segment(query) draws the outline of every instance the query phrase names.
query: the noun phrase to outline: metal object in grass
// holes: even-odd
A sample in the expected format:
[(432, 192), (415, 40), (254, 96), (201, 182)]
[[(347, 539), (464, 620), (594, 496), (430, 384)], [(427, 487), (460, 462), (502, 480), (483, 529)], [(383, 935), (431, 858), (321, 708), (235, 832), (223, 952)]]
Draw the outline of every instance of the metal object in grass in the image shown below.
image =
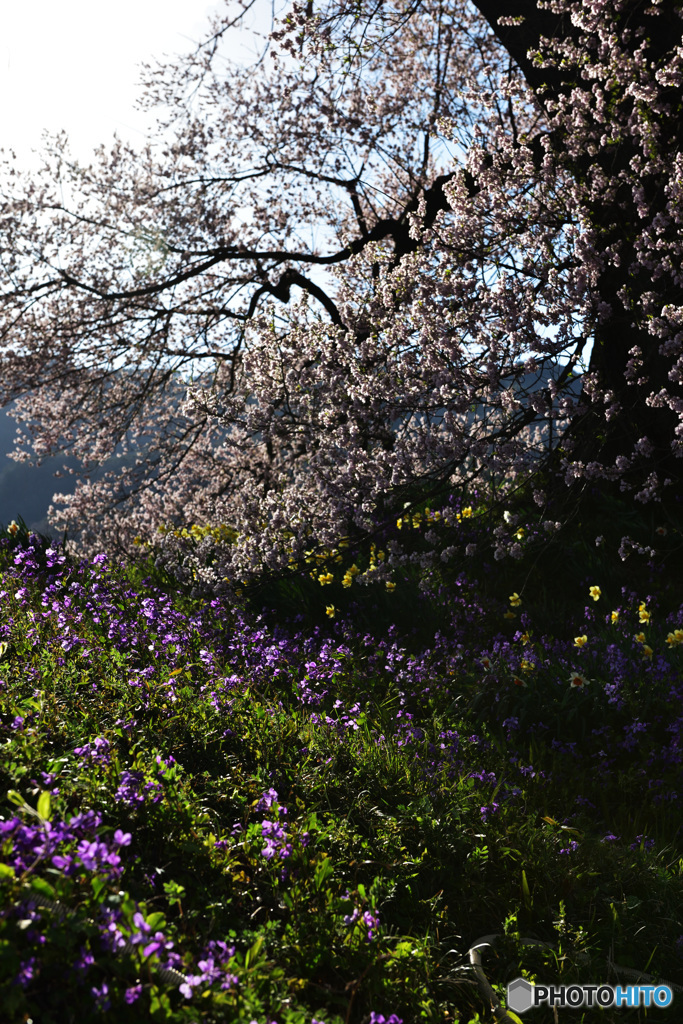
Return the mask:
[[(484, 935), (472, 945), (468, 952), (470, 963), (474, 971), (480, 992), (490, 1005), (496, 1020), (508, 1024), (517, 1024), (518, 1019), (512, 1017), (502, 1005), (487, 978), (482, 967), (482, 951), (485, 947), (493, 945), (497, 939), (503, 937), (500, 933)], [(611, 951), (607, 959), (608, 973), (646, 983), (657, 982), (667, 985), (672, 991), (683, 992), (683, 986), (629, 967), (625, 967), (614, 962)], [(514, 1001), (510, 1001), (509, 1009), (513, 1013), (523, 1013), (531, 1007), (531, 998), (532, 986), (523, 979), (517, 979), (517, 986), (513, 989)], [(553, 950), (553, 946), (543, 941), (531, 938), (522, 938), (518, 940), (522, 945), (533, 945)]]

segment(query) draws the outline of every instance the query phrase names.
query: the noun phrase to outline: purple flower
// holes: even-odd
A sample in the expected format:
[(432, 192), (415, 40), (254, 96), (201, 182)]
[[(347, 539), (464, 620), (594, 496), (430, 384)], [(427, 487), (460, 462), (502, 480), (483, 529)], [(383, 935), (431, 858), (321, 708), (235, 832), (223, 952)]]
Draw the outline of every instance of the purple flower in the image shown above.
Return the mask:
[(137, 984), (126, 989), (124, 995), (124, 999), (127, 1004), (131, 1004), (137, 1001), (141, 994), (143, 988), (142, 984)]
[(173, 941), (166, 939), (162, 932), (156, 931), (151, 942), (144, 946), (142, 951), (144, 957), (148, 957), (154, 954), (167, 949), (172, 949), (174, 944)]
[(35, 956), (31, 956), (26, 960), (21, 962), (19, 971), (15, 979), (15, 983), (20, 985), (25, 989), (34, 977), (37, 960)]
[(56, 855), (52, 857), (52, 864), (57, 868), (67, 874), (72, 873), (71, 871), (73, 863), (73, 857), (69, 854), (64, 855)]
[(265, 819), (261, 824), (262, 833), (266, 844), (261, 852), (264, 857), (269, 860), (279, 853), (280, 859), (285, 859), (291, 855), (292, 849), (291, 844), (287, 842), (287, 829), (278, 822), (273, 822)]
[(641, 834), (636, 837), (636, 841), (629, 845), (631, 850), (636, 850), (642, 848), (646, 851), (652, 850), (655, 844), (655, 840), (644, 835)]
[(483, 822), (486, 822), (490, 816), (498, 812), (500, 805), (495, 801), (490, 805), (485, 805), (480, 807), (480, 811), (481, 817)]
[(81, 862), (86, 869), (92, 871), (96, 869), (98, 862), (99, 843), (95, 842), (90, 842), (83, 840), (78, 844), (77, 851), (80, 858)]
[(99, 1010), (104, 1011), (108, 1010), (112, 1004), (108, 996), (108, 987), (106, 982), (103, 982), (100, 988), (94, 986), (91, 988), (91, 992)]
[(134, 945), (141, 943), (151, 931), (151, 927), (147, 923), (141, 912), (137, 911), (133, 916), (133, 924), (138, 931), (131, 936), (129, 941)]
[(186, 980), (179, 986), (179, 990), (186, 1000), (192, 998), (192, 989), (201, 983), (202, 979), (200, 975), (191, 975), (186, 977)]
[(565, 855), (570, 854), (574, 852), (578, 849), (578, 844), (575, 840), (571, 840), (568, 847), (559, 850), (559, 855)]
[[(114, 921), (110, 921), (104, 934), (106, 943), (111, 950), (123, 949), (127, 946), (128, 941), (118, 926)], [(129, 940), (134, 943), (134, 937)]]
[(114, 797), (128, 806), (136, 806), (144, 803), (148, 794), (154, 802), (158, 802), (161, 796), (161, 786), (155, 782), (145, 782), (145, 776), (140, 770), (122, 770), (120, 778), (120, 783)]
[(80, 973), (85, 973), (95, 962), (94, 958), (91, 952), (83, 947), (81, 949), (81, 954), (79, 958), (74, 964), (74, 968)]
[(106, 738), (100, 737), (96, 737), (90, 742), (81, 747), (74, 748), (74, 753), (82, 760), (107, 765), (111, 762), (110, 743)]
[(369, 942), (374, 938), (379, 927), (379, 915), (366, 910), (363, 915), (362, 920), (367, 929), (367, 938)]
[(272, 805), (278, 801), (278, 794), (276, 790), (271, 787), (269, 790), (265, 791), (255, 807), (257, 812), (270, 809)]

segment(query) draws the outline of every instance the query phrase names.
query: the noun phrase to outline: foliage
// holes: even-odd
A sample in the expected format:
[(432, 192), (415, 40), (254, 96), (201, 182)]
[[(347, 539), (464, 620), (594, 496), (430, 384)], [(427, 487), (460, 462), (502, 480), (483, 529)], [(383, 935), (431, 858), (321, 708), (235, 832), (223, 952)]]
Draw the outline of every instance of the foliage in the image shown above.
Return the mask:
[[(678, 557), (682, 523), (671, 510), (668, 526), (640, 524), (653, 552), (643, 556), (643, 590), (620, 593), (614, 530), (594, 550), (589, 576), (558, 588), (552, 550), (528, 528), (523, 557), (494, 574), (486, 561), (470, 559), (468, 575), (443, 562), (443, 576), (426, 589), (420, 573), (398, 580), (394, 588), (315, 582), (319, 622), (303, 620), (296, 579), (289, 583), (291, 621), (217, 599), (198, 601), (104, 555), (80, 563), (28, 536), (2, 570), (0, 634), (0, 1005), (4, 1021), (176, 1021), (359, 1024), (488, 1020), (466, 952), (483, 934), (502, 934), (485, 967), (498, 992), (519, 973), (544, 981), (609, 981), (607, 960), (676, 980), (683, 955), (680, 839), (683, 613), (658, 566)], [(465, 506), (451, 518), (486, 550), (478, 509)], [(357, 588), (356, 605), (332, 619), (323, 612), (333, 586), (343, 593)], [(501, 525), (517, 532), (536, 507), (521, 496)], [(551, 547), (587, 541), (600, 518), (550, 540)], [(552, 592), (557, 600), (553, 630), (540, 628)], [(404, 603), (421, 629), (402, 632), (390, 621), (409, 621)], [(551, 568), (539, 572), (539, 544)], [(524, 937), (540, 938), (547, 946), (528, 947)]]

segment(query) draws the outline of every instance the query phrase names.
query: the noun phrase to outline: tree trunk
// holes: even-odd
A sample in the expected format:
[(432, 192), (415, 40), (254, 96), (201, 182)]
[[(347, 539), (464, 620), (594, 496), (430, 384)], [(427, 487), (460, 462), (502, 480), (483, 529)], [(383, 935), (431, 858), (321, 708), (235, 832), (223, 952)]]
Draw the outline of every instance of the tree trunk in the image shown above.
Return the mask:
[[(667, 407), (654, 408), (645, 401), (650, 394), (679, 387), (668, 378), (673, 361), (659, 353), (660, 343), (646, 328), (646, 315), (640, 301), (654, 293), (657, 310), (666, 304), (683, 305), (683, 290), (678, 279), (665, 273), (659, 280), (638, 261), (637, 242), (644, 228), (665, 212), (669, 197), (664, 189), (670, 178), (663, 169), (660, 175), (649, 173), (641, 183), (645, 195), (636, 203), (632, 160), (643, 160), (643, 142), (637, 133), (624, 129), (618, 142), (600, 146), (596, 153), (570, 157), (566, 149), (566, 134), (554, 131), (554, 152), (578, 182), (588, 181), (598, 167), (612, 184), (621, 172), (623, 182), (607, 200), (596, 196), (588, 201), (589, 217), (603, 255), (616, 245), (620, 250), (618, 263), (609, 255), (604, 261), (594, 293), (604, 312), (595, 330), (589, 370), (597, 375), (600, 391), (611, 392), (613, 399), (600, 404), (570, 428), (575, 440), (574, 458), (613, 466), (618, 455), (630, 456), (639, 439), (648, 437), (653, 448), (646, 457), (651, 470), (681, 481), (682, 461), (672, 455), (672, 443), (679, 417)], [(569, 2), (560, 14), (538, 9), (535, 0), (474, 0), (475, 4), (536, 93), (543, 106), (569, 94), (574, 87), (590, 90), (592, 82), (581, 77), (574, 63), (543, 68), (535, 64), (528, 51), (538, 50), (542, 36), (557, 42), (578, 42), (581, 33), (571, 20)], [(645, 40), (647, 61), (665, 67), (682, 37), (681, 3), (665, 0), (654, 9), (647, 0), (635, 0), (616, 14), (621, 39), (632, 55)], [(664, 114), (651, 115), (623, 92), (617, 95), (615, 107), (625, 122), (627, 113), (656, 121), (658, 156), (665, 158), (662, 166), (672, 168), (683, 138), (683, 104), (679, 88), (662, 86), (659, 96), (670, 104)], [(634, 347), (640, 350), (641, 365), (628, 378)], [(500, 17), (522, 16), (520, 24), (499, 24)], [(604, 413), (609, 404), (618, 409), (608, 420)], [(643, 198), (648, 211), (643, 218)]]

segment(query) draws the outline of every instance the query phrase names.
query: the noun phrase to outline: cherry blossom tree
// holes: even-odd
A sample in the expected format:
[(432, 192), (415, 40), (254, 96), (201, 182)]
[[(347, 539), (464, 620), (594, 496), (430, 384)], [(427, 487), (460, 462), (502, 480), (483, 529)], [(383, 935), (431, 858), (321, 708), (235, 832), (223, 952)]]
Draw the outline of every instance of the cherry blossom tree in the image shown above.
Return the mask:
[[(55, 517), (91, 547), (106, 543), (130, 550), (137, 538), (171, 545), (179, 527), (196, 527), (197, 570), (214, 583), (280, 569), (310, 549), (368, 536), (412, 502), (435, 501), (454, 486), (504, 494), (538, 472), (549, 459), (567, 478), (606, 479), (646, 501), (680, 480), (683, 331), (681, 260), (681, 4), (611, 0), (354, 3), (332, 0), (324, 5), (294, 5), (276, 25), (259, 63), (248, 69), (226, 63), (220, 44), (242, 13), (233, 11), (213, 25), (210, 38), (183, 62), (148, 69), (144, 102), (159, 111), (159, 142), (139, 154), (118, 141), (84, 168), (70, 158), (66, 139), (53, 139), (41, 174), (25, 178), (7, 163), (2, 191), (1, 401), (17, 400), (25, 457), (70, 450), (92, 468), (117, 451), (122, 469), (95, 483), (84, 478)], [(581, 401), (569, 387), (578, 369), (586, 369)], [(542, 429), (559, 420), (555, 450)]]
[(667, 477), (680, 481), (681, 345), (681, 137), (683, 106), (681, 101), (682, 7), (676, 2), (540, 3), (515, 3), (515, 17), (510, 17), (509, 4), (483, 2), (476, 4), (507, 52), (512, 56), (548, 117), (548, 144), (572, 184), (573, 206), (586, 230), (583, 255), (597, 314), (588, 385), (593, 404), (589, 415), (581, 421), (581, 435), (569, 473), (605, 474), (620, 479), (625, 490), (646, 478), (645, 488), (634, 488), (641, 500), (657, 496)]

